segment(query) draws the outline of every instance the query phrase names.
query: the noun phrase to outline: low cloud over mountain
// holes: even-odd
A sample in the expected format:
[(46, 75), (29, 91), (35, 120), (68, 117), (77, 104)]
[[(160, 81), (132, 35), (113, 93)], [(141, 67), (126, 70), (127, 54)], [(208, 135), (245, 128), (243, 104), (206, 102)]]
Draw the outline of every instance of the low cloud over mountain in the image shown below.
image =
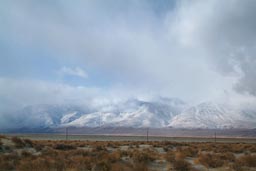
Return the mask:
[(52, 105), (38, 105), (26, 107), (16, 113), (16, 115), (21, 117), (9, 118), (11, 123), (10, 128), (45, 128), (68, 127), (130, 127), (139, 128), (143, 127), (160, 128), (168, 127), (179, 128), (205, 128), (214, 129), (237, 128), (255, 128), (256, 122), (256, 108), (244, 109), (235, 109), (230, 106), (222, 104), (218, 104), (210, 102), (200, 104), (195, 106), (191, 106), (178, 99), (157, 98), (157, 100), (148, 102), (135, 99), (131, 99), (126, 101), (115, 104), (111, 104), (105, 105), (100, 108), (83, 108), (76, 106)]

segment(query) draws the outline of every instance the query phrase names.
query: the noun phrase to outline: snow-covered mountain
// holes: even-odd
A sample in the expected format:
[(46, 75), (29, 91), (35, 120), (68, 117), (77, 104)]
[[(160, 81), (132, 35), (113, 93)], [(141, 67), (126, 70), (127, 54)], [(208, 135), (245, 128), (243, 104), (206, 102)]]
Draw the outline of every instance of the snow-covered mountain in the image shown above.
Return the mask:
[(21, 110), (17, 111), (14, 115), (9, 115), (14, 117), (9, 119), (15, 124), (12, 124), (18, 127), (39, 127), (37, 128), (44, 127), (55, 126), (70, 122), (78, 118), (87, 110), (83, 108), (83, 109), (77, 106), (65, 105), (54, 105), (40, 104), (42, 105), (38, 105), (28, 106), (26, 107)]
[(17, 112), (16, 117), (13, 119), (17, 127), (64, 127), (68, 126), (83, 127), (115, 126), (136, 127), (166, 127), (171, 119), (185, 109), (186, 103), (178, 99), (158, 98), (157, 100), (148, 102), (135, 99), (131, 99), (126, 101), (115, 104), (107, 104), (103, 106), (96, 108), (90, 108), (74, 106), (56, 105), (41, 105), (29, 106)]
[(26, 107), (15, 114), (16, 117), (12, 118), (12, 121), (16, 127), (44, 128), (51, 127), (65, 127), (69, 126), (78, 127), (97, 127), (101, 126), (116, 127), (150, 127), (159, 128), (163, 127), (186, 128), (256, 128), (256, 110), (252, 109), (239, 109), (226, 105), (209, 102), (190, 107), (185, 103), (178, 99), (158, 98), (157, 100), (149, 101), (144, 101), (136, 99), (131, 99), (126, 101), (113, 104), (108, 104), (93, 108), (68, 105), (38, 105)]
[(71, 122), (61, 125), (64, 126), (76, 126), (80, 127), (87, 126), (91, 127), (104, 126), (112, 126), (116, 127), (120, 126), (125, 127), (166, 127), (171, 119), (178, 114), (185, 108), (186, 104), (178, 99), (160, 99), (156, 102), (149, 102), (141, 101), (136, 99), (132, 99), (122, 103), (114, 105), (106, 106), (99, 111), (92, 113), (86, 113), (79, 118)]
[(248, 110), (250, 111), (238, 109), (228, 105), (219, 104), (210, 102), (206, 102), (208, 103), (202, 103), (196, 106), (192, 107), (173, 117), (169, 125), (169, 126), (177, 128), (211, 128), (215, 129), (216, 128), (220, 129), (229, 128), (255, 128), (256, 126), (256, 110)]

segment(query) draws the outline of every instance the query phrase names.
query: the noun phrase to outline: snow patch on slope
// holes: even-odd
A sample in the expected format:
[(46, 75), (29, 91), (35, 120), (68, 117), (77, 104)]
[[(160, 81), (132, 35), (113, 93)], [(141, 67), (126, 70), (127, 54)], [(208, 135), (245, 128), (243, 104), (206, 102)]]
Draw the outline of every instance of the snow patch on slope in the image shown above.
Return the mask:
[(208, 102), (206, 103), (202, 103), (196, 106), (190, 108), (186, 110), (172, 119), (169, 125), (170, 127), (181, 128), (209, 128), (213, 129), (236, 128), (252, 128), (256, 126), (255, 123), (256, 116), (250, 116), (252, 120), (245, 119), (245, 115), (239, 110), (230, 106), (226, 105), (218, 104), (212, 102)]

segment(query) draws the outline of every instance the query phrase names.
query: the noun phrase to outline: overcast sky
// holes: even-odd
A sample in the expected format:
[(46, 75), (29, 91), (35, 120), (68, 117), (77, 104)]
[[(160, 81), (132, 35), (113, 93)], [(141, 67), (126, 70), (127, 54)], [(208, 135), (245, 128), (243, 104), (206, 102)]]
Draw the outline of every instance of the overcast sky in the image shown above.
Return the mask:
[(2, 0), (0, 4), (0, 112), (2, 113), (29, 105), (38, 104), (54, 104), (73, 103), (81, 105), (95, 105), (133, 98), (137, 98), (147, 100), (158, 96), (179, 98), (190, 103), (199, 103), (203, 101), (218, 100), (255, 101), (256, 89), (256, 0), (250, 0), (117, 0), (78, 0), (74, 1), (64, 0), (46, 0), (42, 1), (26, 0)]

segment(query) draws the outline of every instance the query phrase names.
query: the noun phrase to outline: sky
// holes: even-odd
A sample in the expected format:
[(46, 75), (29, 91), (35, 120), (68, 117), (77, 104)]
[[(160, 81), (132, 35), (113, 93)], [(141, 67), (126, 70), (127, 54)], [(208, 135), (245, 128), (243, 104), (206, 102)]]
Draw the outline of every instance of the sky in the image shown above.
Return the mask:
[(74, 1), (62, 0), (46, 0), (42, 1), (26, 0), (2, 0), (0, 4), (0, 115), (29, 105), (42, 104), (74, 104), (87, 106), (91, 104), (95, 106), (107, 103), (114, 103), (132, 98), (147, 100), (157, 97), (179, 98), (189, 103), (194, 104), (206, 101), (229, 101), (236, 104), (245, 103), (254, 103), (256, 94), (256, 19), (256, 0), (128, 0), (78, 0)]

